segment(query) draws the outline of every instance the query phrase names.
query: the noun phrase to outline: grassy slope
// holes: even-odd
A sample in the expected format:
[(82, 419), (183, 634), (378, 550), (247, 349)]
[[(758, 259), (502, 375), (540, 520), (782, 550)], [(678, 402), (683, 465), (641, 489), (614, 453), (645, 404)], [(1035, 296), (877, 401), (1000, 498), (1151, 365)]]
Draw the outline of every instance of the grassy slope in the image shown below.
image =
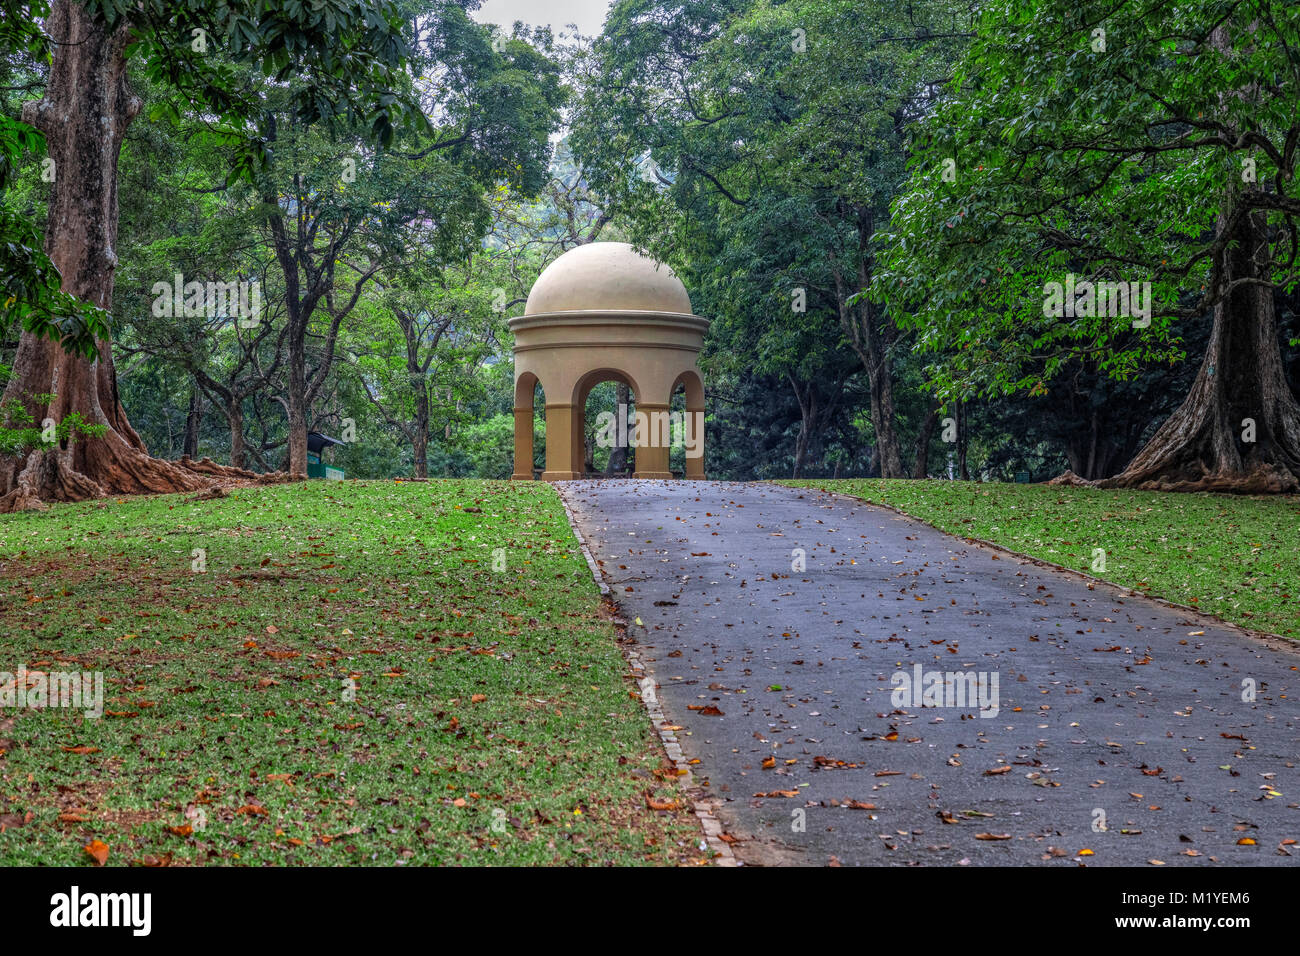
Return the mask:
[[(648, 811), (643, 794), (675, 795), (608, 622), (599, 618), (599, 596), (551, 487), (507, 482), (316, 483), (234, 491), (226, 499), (201, 501), (179, 496), (110, 500), (0, 518), (0, 669), (100, 670), (106, 674), (106, 717), (97, 720), (64, 710), (0, 710), (0, 863), (87, 864), (83, 845), (96, 838), (111, 846), (110, 864), (161, 858), (180, 863), (255, 864), (674, 862), (701, 857), (691, 814)], [(194, 805), (205, 813), (206, 828), (185, 836), (173, 832)], [(207, 573), (190, 570), (195, 548), (206, 550)], [(505, 548), (506, 572), (491, 569), (495, 548)], [(357, 683), (354, 703), (343, 692), (348, 675)]]
[[(883, 503), (956, 535), (976, 537), (1172, 601), (1192, 606), (1244, 626), (1300, 639), (1300, 498), (1178, 494), (1010, 484), (939, 481), (811, 480), (782, 482), (789, 485), (817, 487)], [(1092, 569), (1094, 548), (1106, 551), (1106, 571)]]

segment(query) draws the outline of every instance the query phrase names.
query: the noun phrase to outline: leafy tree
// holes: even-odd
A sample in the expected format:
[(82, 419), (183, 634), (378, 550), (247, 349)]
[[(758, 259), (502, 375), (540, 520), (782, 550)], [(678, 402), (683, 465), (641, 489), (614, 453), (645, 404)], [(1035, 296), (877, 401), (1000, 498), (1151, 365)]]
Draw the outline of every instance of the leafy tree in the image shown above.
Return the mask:
[[(668, 4), (652, 0), (623, 0), (612, 12), (596, 55), (601, 67), (579, 113), (575, 142), (598, 188), (614, 197), (614, 209), (632, 219), (638, 240), (687, 271), (731, 242), (753, 248), (777, 209), (786, 228), (793, 225), (784, 290), (771, 289), (788, 303), (797, 289), (825, 300), (868, 384), (881, 471), (887, 478), (904, 476), (894, 386), (895, 360), (903, 347), (886, 312), (865, 295), (875, 270), (873, 240), (905, 175), (905, 126), (919, 113), (928, 91), (944, 77), (969, 16), (954, 4), (934, 2), (900, 5), (856, 0), (807, 0)], [(711, 246), (691, 246), (692, 228), (713, 218), (712, 206), (727, 224), (714, 231)], [(799, 242), (813, 245), (798, 270), (792, 267)]]
[[(54, 173), (44, 251), (62, 276), (62, 291), (103, 310), (111, 309), (118, 232), (117, 171), (123, 134), (143, 105), (128, 83), (128, 60), (138, 61), (153, 78), (164, 79), (179, 91), (183, 105), (215, 117), (229, 136), (247, 142), (233, 173), (250, 172), (265, 155), (265, 145), (248, 136), (247, 118), (260, 106), (255, 87), (245, 83), (230, 62), (255, 64), (281, 84), (293, 75), (310, 76), (314, 82), (290, 84), (292, 105), (300, 123), (366, 118), (367, 128), (381, 145), (393, 139), (394, 121), (408, 115), (422, 119), (418, 104), (395, 88), (411, 48), (402, 17), (388, 0), (359, 3), (325, 0), (310, 5), (284, 0), (197, 2), (180, 8), (164, 0), (55, 0), (41, 26), (46, 37), (57, 38), (43, 97), (23, 106), (22, 121), (43, 133)], [(102, 439), (0, 459), (0, 511), (40, 506), (43, 499), (81, 499), (111, 492), (172, 491), (203, 486), (209, 479), (190, 469), (150, 458), (120, 407), (110, 341), (100, 338), (93, 362), (27, 330), (21, 338), (3, 401), (21, 401), (32, 419), (63, 419), (76, 412), (90, 425), (106, 425)], [(12, 32), (1, 37), (6, 55), (15, 49)], [(225, 56), (207, 56), (219, 46)], [(36, 397), (53, 394), (50, 403)]]
[(15, 169), (25, 153), (36, 154), (44, 150), (44, 137), (38, 130), (8, 114), (14, 110), (13, 95), (41, 88), (43, 80), (35, 65), (48, 56), (48, 39), (39, 24), (49, 13), (48, 5), (40, 0), (6, 0), (0, 4), (0, 50), (15, 51), (19, 56), (7, 56), (0, 60), (0, 97), (4, 115), (0, 115), (0, 274), (5, 280), (0, 292), (0, 332), (22, 328), (37, 337), (58, 341), (65, 349), (93, 356), (96, 339), (108, 334), (107, 316), (103, 310), (61, 291), (61, 275), (42, 247), (37, 219), (11, 194)]
[(483, 387), (477, 374), (485, 360), (497, 357), (496, 336), (504, 331), (502, 310), (494, 310), (498, 265), (494, 266), (491, 253), (482, 253), (467, 265), (417, 270), (406, 276), (400, 286), (379, 289), (364, 306), (366, 321), (349, 340), (349, 370), (356, 378), (363, 398), (412, 450), (414, 477), (428, 478), (428, 446), (435, 413), (441, 413), (445, 434), (458, 423), (472, 396)]
[[(1286, 382), (1275, 299), (1296, 286), (1296, 239), (1300, 200), (1294, 187), (1300, 122), (1295, 111), (1300, 8), (1279, 2), (1211, 0), (1193, 4), (1043, 0), (1001, 0), (988, 6), (977, 39), (925, 122), (910, 188), (895, 204), (893, 235), (874, 289), (918, 335), (922, 346), (947, 354), (935, 367), (943, 389), (958, 393), (1041, 392), (1078, 357), (1119, 378), (1132, 377), (1146, 363), (1176, 355), (1181, 325), (1208, 313), (1214, 320), (1197, 374), (1184, 400), (1112, 485), (1172, 490), (1283, 491), (1300, 489), (1300, 405)], [(1047, 283), (1065, 283), (1069, 273), (1092, 282), (1150, 283), (1150, 325), (1094, 307), (1092, 298), (1054, 306)]]

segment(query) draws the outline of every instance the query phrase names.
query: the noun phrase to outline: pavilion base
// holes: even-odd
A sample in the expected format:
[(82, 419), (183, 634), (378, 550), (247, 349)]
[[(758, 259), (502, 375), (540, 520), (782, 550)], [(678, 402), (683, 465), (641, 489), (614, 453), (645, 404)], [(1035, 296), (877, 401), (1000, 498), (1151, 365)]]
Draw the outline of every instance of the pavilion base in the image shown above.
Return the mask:
[(675, 477), (672, 472), (644, 471), (636, 471), (632, 477), (642, 479), (672, 479)]
[(544, 471), (540, 478), (545, 481), (560, 481), (577, 480), (583, 477), (580, 473), (573, 471)]

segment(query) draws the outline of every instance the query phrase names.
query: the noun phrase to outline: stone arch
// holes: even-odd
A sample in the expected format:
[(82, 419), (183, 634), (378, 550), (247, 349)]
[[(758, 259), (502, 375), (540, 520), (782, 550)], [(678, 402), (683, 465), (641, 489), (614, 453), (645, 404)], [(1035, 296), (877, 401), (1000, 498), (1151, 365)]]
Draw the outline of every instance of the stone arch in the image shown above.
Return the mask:
[(531, 480), (534, 476), (534, 447), (536, 388), (541, 385), (544, 403), (546, 399), (546, 390), (536, 373), (525, 370), (516, 373), (514, 405), (514, 465), (512, 479)]
[(573, 436), (571, 443), (572, 455), (572, 470), (579, 474), (585, 474), (586, 440), (586, 406), (592, 390), (598, 385), (607, 382), (614, 382), (626, 385), (635, 403), (640, 403), (643, 397), (639, 385), (632, 375), (620, 369), (607, 367), (593, 369), (579, 377), (573, 386), (572, 399), (573, 416), (572, 420)]
[(689, 480), (702, 480), (706, 478), (704, 421), (706, 409), (703, 381), (698, 369), (692, 368), (684, 371), (676, 378), (670, 391), (670, 404), (679, 387), (685, 392), (685, 417), (683, 421), (683, 440), (685, 456), (685, 477)]

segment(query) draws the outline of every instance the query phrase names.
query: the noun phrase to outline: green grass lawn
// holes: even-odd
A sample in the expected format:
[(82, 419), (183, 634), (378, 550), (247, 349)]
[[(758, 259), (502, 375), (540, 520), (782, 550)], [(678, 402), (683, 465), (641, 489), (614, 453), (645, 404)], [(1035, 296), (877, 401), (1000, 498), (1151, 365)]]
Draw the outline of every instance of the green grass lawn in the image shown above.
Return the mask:
[[(816, 487), (886, 504), (952, 534), (978, 538), (1177, 603), (1193, 606), (1233, 623), (1300, 639), (1300, 497), (1246, 497), (972, 482), (850, 479), (785, 481), (784, 485)], [(1094, 549), (1105, 550), (1105, 571), (1093, 569)]]
[[(0, 518), (0, 670), (101, 671), (106, 677), (104, 717), (56, 708), (0, 709), (0, 864), (94, 864), (84, 846), (99, 839), (113, 864), (665, 864), (702, 861), (698, 830), (690, 810), (649, 810), (647, 798), (682, 803), (674, 772), (667, 768), (554, 489), (539, 483), (443, 481), (424, 483), (314, 482), (237, 490), (213, 501), (184, 496), (113, 499)], [(206, 571), (193, 570), (196, 548), (205, 552)]]

